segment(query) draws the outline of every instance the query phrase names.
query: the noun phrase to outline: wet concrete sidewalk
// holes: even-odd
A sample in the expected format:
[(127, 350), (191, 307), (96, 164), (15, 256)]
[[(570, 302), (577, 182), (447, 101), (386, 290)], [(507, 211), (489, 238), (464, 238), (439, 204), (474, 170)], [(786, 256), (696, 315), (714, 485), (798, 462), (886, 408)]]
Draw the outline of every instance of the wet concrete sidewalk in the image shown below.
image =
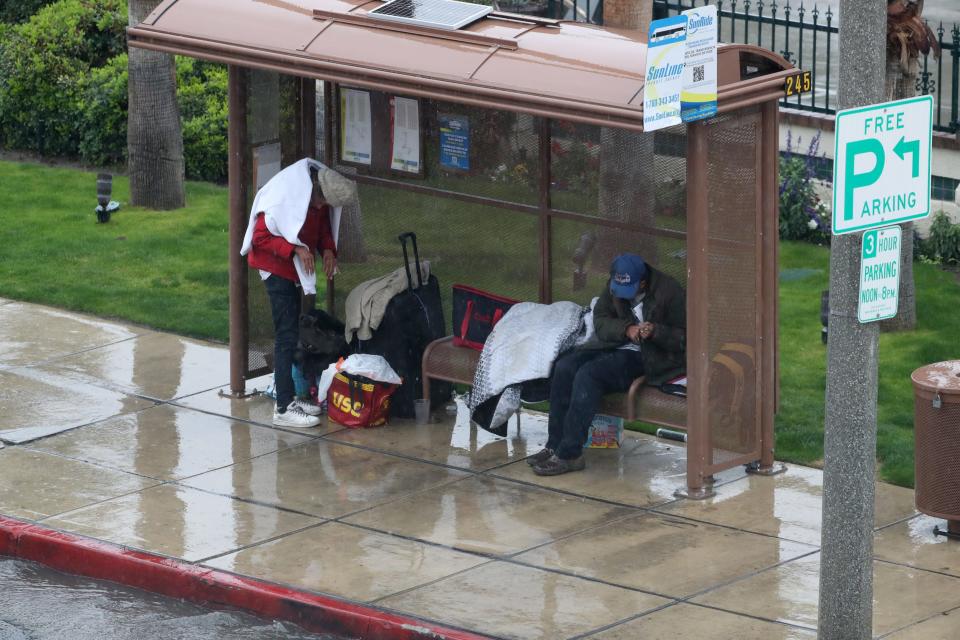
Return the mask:
[[(821, 472), (793, 465), (780, 477), (755, 477), (736, 469), (718, 476), (717, 497), (701, 502), (678, 500), (672, 494), (684, 482), (684, 447), (630, 434), (620, 450), (589, 450), (586, 471), (548, 479), (534, 476), (522, 459), (542, 447), (547, 424), (538, 414), (524, 414), (519, 433), (514, 421), (505, 440), (470, 427), (464, 416), (425, 426), (400, 421), (381, 429), (349, 430), (330, 424), (307, 430), (272, 428), (269, 399), (232, 400), (217, 393), (228, 382), (228, 353), (225, 347), (0, 298), (0, 441), (0, 513), (107, 541), (504, 638), (731, 638), (772, 640), (815, 637), (819, 559)], [(877, 484), (874, 634), (892, 638), (955, 638), (960, 614), (960, 546), (931, 534), (936, 521), (914, 512), (912, 490)], [(248, 388), (266, 386), (263, 379), (248, 382)]]

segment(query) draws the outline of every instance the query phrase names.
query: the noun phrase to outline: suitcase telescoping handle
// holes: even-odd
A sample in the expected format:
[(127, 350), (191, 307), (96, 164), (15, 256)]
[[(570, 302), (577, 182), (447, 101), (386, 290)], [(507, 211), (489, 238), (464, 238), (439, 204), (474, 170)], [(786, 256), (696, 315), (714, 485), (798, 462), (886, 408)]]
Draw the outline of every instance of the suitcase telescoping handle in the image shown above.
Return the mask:
[[(420, 264), (416, 235), (413, 231), (400, 234), (398, 238), (403, 248), (404, 262), (408, 283), (411, 290), (422, 288), (424, 284)], [(414, 288), (407, 249), (407, 241), (409, 238), (412, 242), (413, 251), (418, 282), (418, 286)]]

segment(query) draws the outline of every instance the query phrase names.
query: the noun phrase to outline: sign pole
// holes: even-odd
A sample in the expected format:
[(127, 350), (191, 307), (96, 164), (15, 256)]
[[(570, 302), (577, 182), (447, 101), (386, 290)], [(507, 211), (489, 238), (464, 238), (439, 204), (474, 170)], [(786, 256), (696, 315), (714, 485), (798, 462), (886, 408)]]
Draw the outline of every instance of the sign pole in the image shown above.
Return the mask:
[[(860, 232), (834, 236), (831, 245), (827, 383), (825, 409), (823, 518), (818, 631), (820, 640), (866, 640), (872, 637), (874, 486), (876, 451), (878, 357), (878, 323), (861, 324), (857, 319), (862, 241)], [(840, 53), (839, 107), (850, 108), (878, 103), (884, 99), (886, 23), (886, 3), (869, 0), (847, 0), (841, 4), (839, 37)]]

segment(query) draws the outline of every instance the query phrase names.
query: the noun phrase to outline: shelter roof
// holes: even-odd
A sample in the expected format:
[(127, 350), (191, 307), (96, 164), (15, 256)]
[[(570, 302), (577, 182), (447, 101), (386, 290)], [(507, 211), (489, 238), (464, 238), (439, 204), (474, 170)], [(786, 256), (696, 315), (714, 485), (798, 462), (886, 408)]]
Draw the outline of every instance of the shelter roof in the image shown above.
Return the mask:
[[(495, 12), (461, 30), (445, 32), (389, 23), (365, 15), (382, 4), (379, 0), (164, 0), (142, 23), (128, 30), (128, 42), (133, 46), (393, 92), (632, 129), (642, 129), (646, 36), (639, 32)], [(766, 50), (747, 45), (722, 45), (718, 56), (720, 112), (775, 98), (781, 93), (785, 77), (797, 72), (786, 60)]]

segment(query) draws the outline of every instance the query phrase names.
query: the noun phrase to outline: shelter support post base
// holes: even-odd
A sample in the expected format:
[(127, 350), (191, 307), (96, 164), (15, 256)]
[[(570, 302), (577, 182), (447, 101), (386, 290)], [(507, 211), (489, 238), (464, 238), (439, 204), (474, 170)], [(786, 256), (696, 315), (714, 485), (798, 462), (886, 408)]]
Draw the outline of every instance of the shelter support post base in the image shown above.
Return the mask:
[(218, 391), (219, 397), (234, 399), (247, 399), (256, 396), (261, 395), (261, 391), (257, 389), (254, 389), (248, 393), (245, 388), (241, 391), (234, 391), (226, 392), (222, 389)]
[(776, 463), (769, 465), (763, 465), (759, 463), (746, 465), (746, 472), (751, 475), (768, 476), (775, 476), (786, 472), (787, 468), (785, 464), (781, 463)]
[(697, 488), (681, 487), (674, 492), (674, 496), (681, 499), (700, 500), (704, 500), (712, 497), (716, 495), (716, 493), (713, 489), (712, 484)]
[(716, 495), (713, 489), (715, 479), (713, 475), (703, 477), (703, 486), (695, 487), (689, 485), (679, 488), (674, 492), (674, 496), (678, 498), (696, 500), (702, 500), (710, 498)]
[(940, 529), (939, 525), (934, 527), (933, 532), (935, 536), (943, 536), (953, 540), (960, 540), (960, 521), (956, 520), (947, 520), (947, 530)]

